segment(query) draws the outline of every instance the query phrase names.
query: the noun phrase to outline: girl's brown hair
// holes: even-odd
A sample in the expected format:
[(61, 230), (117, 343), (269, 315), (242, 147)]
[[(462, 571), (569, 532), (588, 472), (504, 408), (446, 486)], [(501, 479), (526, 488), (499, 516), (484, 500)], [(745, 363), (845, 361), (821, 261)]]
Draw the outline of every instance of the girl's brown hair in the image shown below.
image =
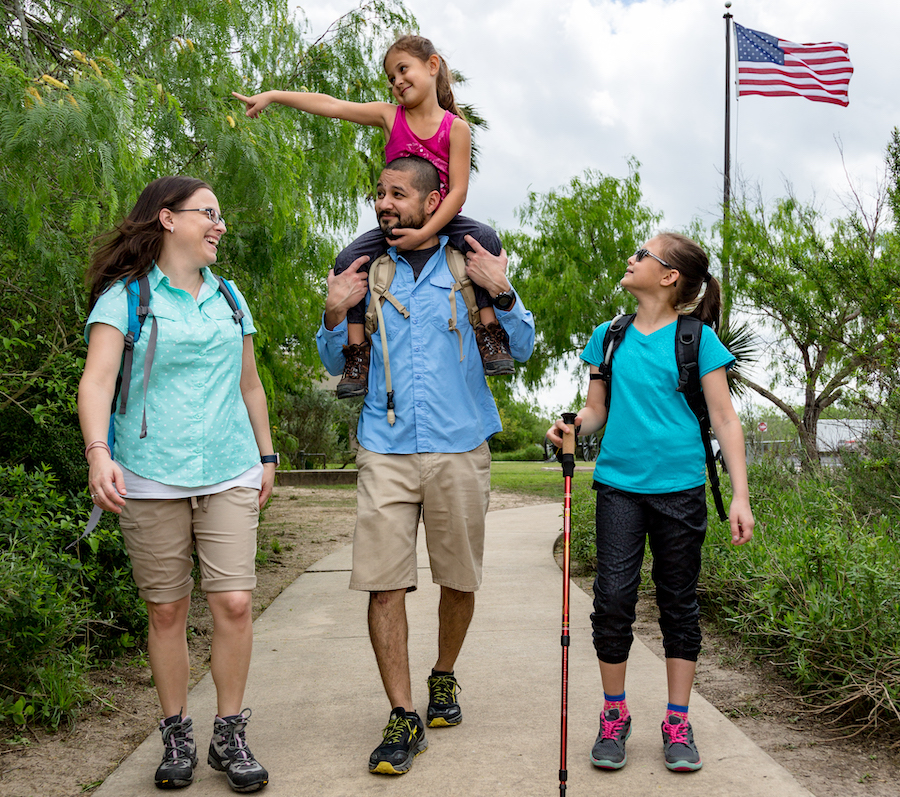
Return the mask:
[(101, 294), (118, 280), (133, 281), (147, 274), (160, 254), (165, 230), (159, 220), (159, 211), (164, 208), (178, 209), (193, 193), (203, 188), (212, 189), (203, 180), (184, 176), (166, 176), (153, 181), (145, 187), (131, 211), (122, 222), (113, 229), (97, 237), (94, 243), (99, 245), (93, 254), (87, 273), (87, 280), (90, 290), (88, 307), (92, 308)]
[[(695, 241), (679, 233), (665, 232), (655, 236), (663, 242), (663, 257), (671, 266), (679, 271), (676, 287), (675, 307), (679, 312), (697, 317), (718, 332), (721, 318), (721, 291), (719, 282), (710, 274), (708, 255)], [(702, 296), (697, 300), (705, 282), (706, 288)]]
[(438, 57), (440, 65), (437, 77), (437, 95), (439, 106), (465, 120), (465, 116), (456, 104), (451, 86), (453, 79), (446, 61), (437, 51), (432, 42), (424, 37), (410, 34), (403, 36), (393, 43), (385, 55), (385, 62), (389, 54), (395, 50), (406, 52), (424, 62), (434, 55)]

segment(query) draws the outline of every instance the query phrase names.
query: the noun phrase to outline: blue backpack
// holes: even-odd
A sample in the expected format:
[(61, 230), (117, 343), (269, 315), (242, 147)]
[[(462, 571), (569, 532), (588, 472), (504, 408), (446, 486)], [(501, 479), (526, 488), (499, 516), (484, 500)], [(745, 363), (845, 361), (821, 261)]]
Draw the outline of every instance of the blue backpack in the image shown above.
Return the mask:
[[(125, 337), (123, 356), (112, 403), (107, 442), (110, 450), (110, 454), (114, 459), (115, 429), (114, 423), (118, 405), (118, 414), (126, 414), (132, 370), (134, 347), (140, 337), (143, 325), (150, 312), (150, 289), (148, 277), (144, 275), (136, 280), (123, 281), (128, 301), (128, 331)], [(150, 335), (144, 361), (143, 388), (144, 405), (140, 438), (147, 436), (146, 410), (146, 398), (158, 332), (157, 320), (153, 315)], [(240, 324), (242, 333), (244, 329), (243, 320), (244, 314), (239, 305), (234, 288), (229, 281), (220, 276), (213, 274), (218, 283), (218, 288), (228, 303), (235, 324)], [(91, 533), (99, 521), (103, 510), (95, 504), (84, 532), (70, 547)]]

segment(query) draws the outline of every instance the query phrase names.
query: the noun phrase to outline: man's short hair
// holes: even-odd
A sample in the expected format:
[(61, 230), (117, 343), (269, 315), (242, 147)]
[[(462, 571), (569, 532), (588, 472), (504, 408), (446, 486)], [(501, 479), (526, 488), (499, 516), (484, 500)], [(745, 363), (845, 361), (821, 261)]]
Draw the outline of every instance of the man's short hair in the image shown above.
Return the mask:
[(412, 185), (423, 198), (433, 191), (440, 191), (440, 176), (436, 167), (427, 159), (413, 155), (396, 158), (387, 164), (384, 169), (411, 174)]

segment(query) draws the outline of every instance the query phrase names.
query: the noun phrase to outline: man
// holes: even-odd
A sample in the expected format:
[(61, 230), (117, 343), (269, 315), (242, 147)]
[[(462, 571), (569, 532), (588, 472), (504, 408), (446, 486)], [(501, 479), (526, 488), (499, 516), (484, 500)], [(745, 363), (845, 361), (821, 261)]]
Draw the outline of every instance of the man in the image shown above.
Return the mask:
[[(397, 267), (389, 292), (409, 314), (406, 318), (390, 301), (382, 306), (393, 401), (387, 396), (385, 359), (380, 332), (373, 336), (369, 387), (358, 425), (358, 505), (350, 588), (370, 592), (368, 618), (370, 638), (392, 712), (381, 743), (369, 757), (370, 772), (401, 775), (410, 769), (414, 757), (426, 749), (425, 729), (412, 697), (407, 640), (406, 592), (416, 589), (416, 535), (420, 514), (424, 520), (433, 580), (440, 585), (438, 656), (429, 679), (428, 726), (456, 726), (462, 719), (454, 668), (474, 611), (474, 594), (481, 582), (484, 528), (490, 489), (490, 453), (486, 440), (501, 430), (499, 415), (485, 380), (475, 336), (445, 257), (446, 237), (436, 235), (411, 251), (388, 250)], [(394, 228), (422, 228), (440, 203), (438, 172), (431, 163), (415, 156), (392, 160), (379, 177), (375, 206), (379, 224), (390, 245)], [(508, 336), (513, 357), (522, 362), (530, 356), (534, 342), (534, 322), (506, 278), (506, 254), (495, 258), (470, 238), (474, 251), (467, 254), (467, 274), (496, 298), (497, 316)], [(362, 257), (339, 275), (329, 274), (325, 313), (316, 337), (321, 360), (331, 374), (341, 373), (344, 364), (342, 345), (346, 340), (346, 312), (367, 294), (367, 275), (358, 269), (366, 260)], [(449, 301), (457, 302), (457, 326), (462, 339), (448, 325)], [(396, 420), (387, 414), (392, 402)]]

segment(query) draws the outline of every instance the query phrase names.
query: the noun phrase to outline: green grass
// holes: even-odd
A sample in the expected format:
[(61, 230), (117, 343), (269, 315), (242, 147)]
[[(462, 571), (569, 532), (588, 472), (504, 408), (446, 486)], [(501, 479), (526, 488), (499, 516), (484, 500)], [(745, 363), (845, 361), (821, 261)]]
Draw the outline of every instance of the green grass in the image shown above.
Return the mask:
[[(564, 481), (560, 465), (556, 463), (514, 461), (494, 462), (491, 466), (491, 488), (513, 492), (529, 494), (545, 498), (548, 502), (563, 501)], [(591, 473), (578, 471), (573, 479), (574, 489), (590, 489)]]

